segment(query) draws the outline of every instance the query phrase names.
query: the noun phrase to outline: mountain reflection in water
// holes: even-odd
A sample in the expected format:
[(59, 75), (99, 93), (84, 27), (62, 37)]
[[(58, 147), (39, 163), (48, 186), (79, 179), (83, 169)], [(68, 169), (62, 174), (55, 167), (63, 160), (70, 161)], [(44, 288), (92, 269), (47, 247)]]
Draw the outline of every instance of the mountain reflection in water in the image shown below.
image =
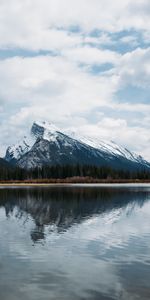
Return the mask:
[(0, 300), (101, 300), (150, 300), (149, 282), (150, 278), (150, 186), (126, 186), (120, 185), (116, 186), (80, 186), (65, 186), (8, 188), (0, 187)]
[(9, 217), (15, 213), (15, 217), (19, 219), (22, 218), (27, 221), (29, 216), (34, 220), (35, 226), (31, 233), (31, 237), (34, 242), (45, 238), (45, 226), (49, 226), (50, 229), (49, 234), (54, 230), (61, 234), (75, 223), (80, 223), (93, 217), (94, 216), (108, 213), (112, 211), (112, 213), (116, 210), (123, 209), (129, 205), (127, 212), (128, 214), (137, 206), (141, 207), (148, 198), (150, 193), (147, 191), (140, 191), (135, 188), (133, 189), (129, 189), (127, 194), (126, 189), (100, 188), (92, 188), (74, 187), (70, 188), (64, 187), (53, 187), (50, 189), (46, 188), (10, 189), (4, 189), (0, 190), (0, 207), (5, 207), (6, 216)]

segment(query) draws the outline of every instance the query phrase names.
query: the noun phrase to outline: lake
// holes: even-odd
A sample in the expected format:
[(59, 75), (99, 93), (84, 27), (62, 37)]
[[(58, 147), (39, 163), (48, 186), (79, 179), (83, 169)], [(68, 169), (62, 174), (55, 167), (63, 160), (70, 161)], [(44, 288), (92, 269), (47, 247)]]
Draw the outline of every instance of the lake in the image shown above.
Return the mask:
[(0, 187), (0, 300), (53, 300), (105, 300), (120, 299), (127, 300), (150, 299), (150, 185), (74, 185), (70, 186), (30, 187)]

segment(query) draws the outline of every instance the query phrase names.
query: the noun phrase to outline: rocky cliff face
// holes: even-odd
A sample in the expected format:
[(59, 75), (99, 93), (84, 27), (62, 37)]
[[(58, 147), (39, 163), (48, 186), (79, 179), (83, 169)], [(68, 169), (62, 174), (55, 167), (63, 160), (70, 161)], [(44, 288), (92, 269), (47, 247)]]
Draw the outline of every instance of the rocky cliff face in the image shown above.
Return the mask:
[(10, 162), (12, 162), (23, 168), (27, 168), (42, 167), (43, 165), (70, 164), (86, 164), (100, 166), (108, 166), (119, 169), (123, 169), (128, 170), (142, 168), (150, 168), (150, 164), (141, 157), (135, 154), (124, 148), (119, 146), (113, 142), (103, 141), (100, 139), (96, 139), (94, 140), (90, 138), (74, 135), (70, 134), (72, 133), (61, 132), (58, 128), (51, 124), (46, 122), (34, 122), (31, 131), (30, 135), (17, 144), (7, 149), (5, 159)]

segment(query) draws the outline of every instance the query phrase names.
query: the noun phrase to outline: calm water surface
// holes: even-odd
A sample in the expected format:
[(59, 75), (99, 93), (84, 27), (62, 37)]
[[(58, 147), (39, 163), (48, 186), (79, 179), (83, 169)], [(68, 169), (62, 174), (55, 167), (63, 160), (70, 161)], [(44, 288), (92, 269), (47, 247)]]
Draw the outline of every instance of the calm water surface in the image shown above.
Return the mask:
[(121, 299), (126, 300), (143, 299), (150, 299), (150, 186), (86, 186), (82, 186), (22, 188), (0, 188), (0, 300), (7, 300), (60, 300), (104, 300)]

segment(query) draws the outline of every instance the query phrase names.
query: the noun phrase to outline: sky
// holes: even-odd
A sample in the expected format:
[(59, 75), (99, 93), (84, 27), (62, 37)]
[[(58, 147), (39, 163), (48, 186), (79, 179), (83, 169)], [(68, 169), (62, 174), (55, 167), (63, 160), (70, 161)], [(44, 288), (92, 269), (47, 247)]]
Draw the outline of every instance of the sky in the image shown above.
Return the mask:
[(48, 121), (63, 129), (70, 129), (86, 135), (114, 141), (121, 145), (126, 147), (150, 160), (150, 97), (150, 0), (144, 0), (34, 0), (0, 0), (0, 126), (1, 130), (0, 141), (0, 155), (3, 156), (7, 146), (16, 142), (26, 135), (35, 120)]

